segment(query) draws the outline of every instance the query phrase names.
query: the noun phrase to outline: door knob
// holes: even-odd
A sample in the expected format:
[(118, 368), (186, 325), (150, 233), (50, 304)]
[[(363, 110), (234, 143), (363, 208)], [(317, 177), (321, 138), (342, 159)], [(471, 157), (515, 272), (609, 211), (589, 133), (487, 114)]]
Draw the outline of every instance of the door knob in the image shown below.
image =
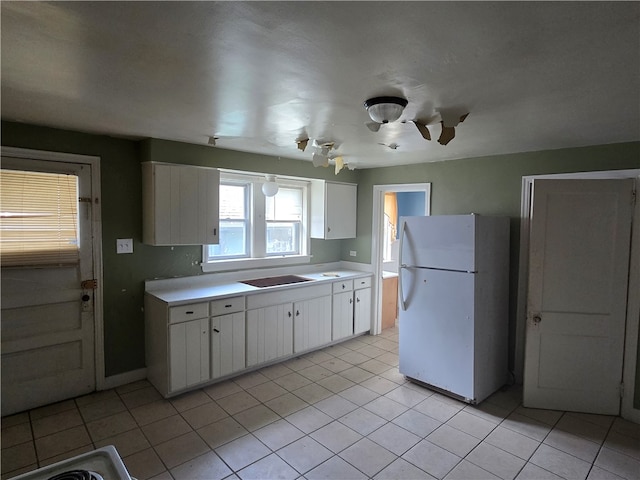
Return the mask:
[(540, 315), (538, 314), (537, 314), (532, 317), (532, 319), (534, 324), (537, 325), (541, 322), (542, 319)]
[(82, 301), (84, 302), (88, 302), (89, 301), (91, 297), (87, 294), (84, 294), (82, 297)]

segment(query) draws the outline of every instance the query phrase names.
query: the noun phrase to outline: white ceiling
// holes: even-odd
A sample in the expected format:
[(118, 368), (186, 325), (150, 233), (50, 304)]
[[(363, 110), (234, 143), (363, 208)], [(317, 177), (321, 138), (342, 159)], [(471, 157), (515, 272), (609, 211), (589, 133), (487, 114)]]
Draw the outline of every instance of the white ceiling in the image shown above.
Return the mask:
[[(218, 147), (310, 161), (311, 141), (305, 152), (298, 151), (295, 140), (302, 137), (335, 142), (346, 163), (362, 168), (640, 140), (640, 2), (632, 2), (196, 2), (1, 2), (2, 119), (132, 138), (153, 137), (206, 145), (209, 135), (219, 136)], [(412, 123), (389, 124), (374, 134), (364, 125), (369, 119), (362, 102), (371, 96), (399, 94), (410, 101), (401, 119), (409, 120), (432, 115), (438, 110), (470, 111), (468, 119), (456, 128), (456, 137), (446, 147), (438, 144), (439, 127), (432, 128), (433, 141), (426, 142)], [(378, 143), (399, 144), (394, 151)]]

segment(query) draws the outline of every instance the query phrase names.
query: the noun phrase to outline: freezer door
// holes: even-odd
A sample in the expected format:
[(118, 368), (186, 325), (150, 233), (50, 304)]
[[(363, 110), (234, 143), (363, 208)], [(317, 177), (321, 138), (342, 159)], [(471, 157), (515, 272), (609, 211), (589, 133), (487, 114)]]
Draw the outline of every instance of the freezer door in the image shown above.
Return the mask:
[(403, 292), (406, 309), (399, 312), (399, 370), (401, 374), (440, 388), (471, 400), (474, 399), (474, 380), (474, 274), (416, 268), (403, 268), (400, 273), (403, 277)]
[(476, 217), (472, 215), (449, 215), (443, 216), (402, 217), (402, 231), (400, 264), (404, 265), (470, 272), (476, 271), (474, 254), (475, 242), (475, 225)]

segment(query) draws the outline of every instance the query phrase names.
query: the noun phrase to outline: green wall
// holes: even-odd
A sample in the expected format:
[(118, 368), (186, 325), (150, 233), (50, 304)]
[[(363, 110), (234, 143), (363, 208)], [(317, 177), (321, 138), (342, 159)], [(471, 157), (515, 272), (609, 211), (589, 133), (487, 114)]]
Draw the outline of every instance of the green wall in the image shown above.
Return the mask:
[[(144, 281), (148, 279), (203, 274), (199, 265), (202, 255), (201, 247), (155, 247), (142, 244), (141, 162), (152, 160), (312, 178), (320, 178), (357, 183), (358, 172), (343, 170), (336, 176), (331, 168), (314, 168), (311, 163), (219, 149), (206, 146), (159, 140), (134, 141), (2, 121), (2, 146), (8, 146), (97, 156), (101, 157), (101, 196), (103, 267), (105, 376), (109, 376), (145, 367), (144, 348), (144, 320), (143, 303)], [(340, 261), (341, 240), (311, 240), (312, 264)], [(115, 248), (117, 238), (134, 238), (134, 254), (116, 255)]]
[[(522, 177), (529, 175), (640, 168), (640, 142), (628, 143), (475, 158), (461, 160), (362, 170), (360, 174), (358, 192), (358, 218), (357, 239), (343, 241), (342, 260), (349, 260), (348, 250), (356, 250), (358, 254), (357, 261), (369, 263), (371, 258), (372, 202), (374, 185), (411, 183), (431, 183), (431, 213), (435, 215), (444, 214), (465, 214), (472, 213), (511, 216), (510, 279), (510, 349), (509, 356), (511, 369), (514, 363), (518, 277), (520, 212)], [(640, 408), (640, 369), (636, 370), (635, 408)], [(637, 356), (637, 365), (640, 365), (640, 349)]]
[[(2, 122), (2, 145), (99, 156), (101, 160), (105, 360), (106, 377), (144, 367), (143, 281), (147, 279), (200, 274), (201, 247), (155, 247), (142, 245), (141, 177), (140, 162), (150, 160), (206, 166), (358, 183), (357, 239), (338, 241), (313, 240), (311, 246), (314, 264), (341, 260), (370, 264), (373, 184), (432, 183), (432, 214), (456, 214), (473, 213), (511, 216), (511, 250), (510, 333), (512, 362), (514, 341), (518, 267), (521, 178), (527, 175), (634, 168), (640, 168), (640, 142), (475, 158), (452, 161), (342, 172), (336, 177), (331, 169), (313, 168), (311, 163), (156, 139), (136, 141), (8, 122)], [(115, 255), (116, 238), (134, 238), (134, 255)], [(640, 408), (640, 373), (636, 385), (636, 408)], [(349, 257), (349, 250), (357, 250), (357, 257)]]

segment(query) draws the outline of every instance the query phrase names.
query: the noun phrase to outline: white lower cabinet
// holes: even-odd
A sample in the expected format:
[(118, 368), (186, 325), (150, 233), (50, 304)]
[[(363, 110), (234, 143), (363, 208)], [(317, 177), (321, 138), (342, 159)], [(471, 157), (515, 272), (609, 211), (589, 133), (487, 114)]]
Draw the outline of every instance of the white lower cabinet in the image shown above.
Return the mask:
[(331, 296), (326, 296), (297, 302), (294, 305), (294, 352), (297, 353), (331, 342), (332, 333), (331, 310)]
[(246, 311), (246, 353), (247, 367), (270, 361), (293, 353), (293, 303), (282, 304), (254, 309)]
[(371, 277), (355, 280), (354, 303), (354, 334), (358, 334), (368, 332), (371, 330), (371, 306), (372, 302), (371, 293)]
[(353, 281), (350, 280), (333, 283), (333, 296), (332, 319), (332, 340), (338, 340), (353, 335), (354, 304)]
[(236, 313), (219, 316), (211, 318), (211, 379), (228, 375), (242, 370), (246, 367), (245, 356), (246, 349), (245, 348), (246, 339), (245, 330), (245, 311)]
[(175, 391), (205, 382), (210, 379), (209, 332), (209, 318), (204, 318), (170, 325), (169, 330), (169, 344), (170, 372), (169, 391)]
[(223, 377), (243, 372), (252, 367), (285, 358), (329, 344), (333, 341), (370, 331), (371, 322), (371, 277), (360, 277), (350, 280), (339, 280), (246, 295), (240, 295), (184, 304), (172, 304), (150, 293), (145, 293), (145, 355), (148, 379), (164, 397), (168, 397), (212, 382)]

